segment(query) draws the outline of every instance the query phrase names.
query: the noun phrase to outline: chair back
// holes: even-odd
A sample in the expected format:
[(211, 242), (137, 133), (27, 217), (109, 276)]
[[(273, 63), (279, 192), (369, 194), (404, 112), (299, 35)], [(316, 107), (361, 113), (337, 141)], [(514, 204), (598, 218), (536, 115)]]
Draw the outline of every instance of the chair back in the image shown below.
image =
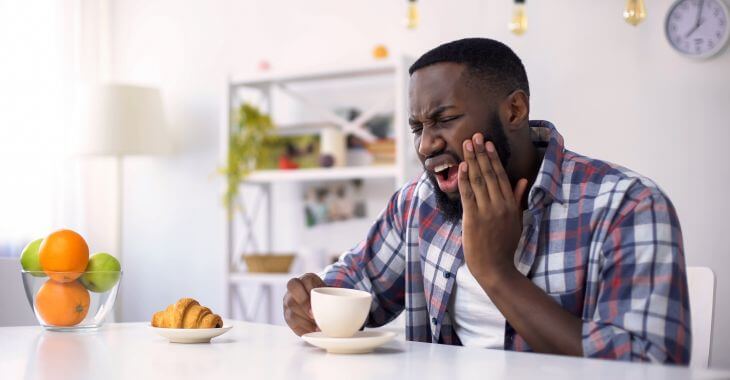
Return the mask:
[(687, 267), (687, 277), (690, 303), (691, 317), (692, 341), (691, 359), (690, 366), (694, 367), (705, 368), (709, 365), (711, 347), (714, 306), (715, 298), (715, 276), (711, 269), (707, 267)]

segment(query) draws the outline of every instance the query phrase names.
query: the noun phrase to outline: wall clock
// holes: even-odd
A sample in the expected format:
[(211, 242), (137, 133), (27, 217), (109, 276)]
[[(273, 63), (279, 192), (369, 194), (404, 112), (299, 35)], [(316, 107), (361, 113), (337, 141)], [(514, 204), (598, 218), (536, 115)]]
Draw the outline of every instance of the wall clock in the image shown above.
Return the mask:
[(730, 35), (730, 29), (728, 25), (729, 12), (724, 0), (677, 0), (670, 9), (665, 20), (665, 34), (671, 46), (679, 53), (686, 56), (699, 59), (708, 58), (720, 52), (726, 44)]

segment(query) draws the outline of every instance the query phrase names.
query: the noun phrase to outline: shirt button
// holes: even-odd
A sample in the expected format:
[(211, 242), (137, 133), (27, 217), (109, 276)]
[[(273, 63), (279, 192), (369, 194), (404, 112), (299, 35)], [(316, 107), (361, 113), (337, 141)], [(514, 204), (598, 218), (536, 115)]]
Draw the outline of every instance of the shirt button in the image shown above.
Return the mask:
[(434, 325), (438, 324), (438, 322), (436, 318), (434, 318), (436, 317), (432, 318), (432, 322)]
[(444, 271), (443, 274), (444, 277), (448, 279), (449, 278), (450, 278), (452, 274), (450, 272), (446, 271)]

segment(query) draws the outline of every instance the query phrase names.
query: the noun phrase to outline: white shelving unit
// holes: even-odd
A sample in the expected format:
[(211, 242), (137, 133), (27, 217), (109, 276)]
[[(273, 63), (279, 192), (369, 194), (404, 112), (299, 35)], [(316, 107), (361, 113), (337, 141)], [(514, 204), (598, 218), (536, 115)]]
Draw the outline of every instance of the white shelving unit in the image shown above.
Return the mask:
[(302, 181), (309, 181), (311, 182), (333, 180), (382, 178), (396, 178), (398, 174), (396, 166), (374, 166), (370, 167), (353, 167), (331, 168), (300, 169), (294, 170), (263, 170), (252, 173), (247, 179), (247, 183), (268, 183)]
[[(227, 316), (250, 320), (255, 319), (258, 308), (263, 305), (266, 309), (264, 313), (267, 322), (271, 321), (272, 286), (285, 284), (292, 274), (259, 274), (240, 271), (241, 254), (253, 251), (270, 252), (275, 235), (272, 224), (271, 186), (277, 184), (332, 181), (354, 179), (393, 179), (393, 190), (417, 173), (420, 166), (408, 149), (411, 143), (407, 131), (407, 85), (409, 76), (407, 71), (411, 61), (404, 56), (394, 59), (347, 67), (318, 68), (296, 72), (266, 72), (253, 75), (233, 76), (225, 82), (225, 99), (222, 111), (221, 140), (221, 164), (225, 165), (232, 122), (232, 113), (249, 95), (258, 98), (257, 105), (269, 112), (274, 108), (272, 92), (276, 91), (284, 93), (319, 117), (322, 121), (318, 125), (326, 124), (339, 128), (345, 133), (354, 134), (368, 142), (373, 137), (362, 125), (384, 109), (392, 109), (396, 156), (394, 165), (322, 168), (287, 170), (265, 170), (253, 172), (242, 186), (247, 189), (251, 186), (258, 187), (258, 191), (241, 191), (241, 199), (237, 200), (242, 205), (246, 196), (257, 196), (252, 207), (244, 212), (236, 212), (231, 219), (226, 220), (226, 281)], [(385, 78), (389, 88), (370, 109), (366, 109), (355, 120), (348, 120), (329, 109), (316, 99), (310, 99), (296, 90), (295, 86), (315, 83), (324, 84), (353, 79), (367, 82), (371, 78)], [(255, 233), (253, 226), (255, 222), (260, 220), (260, 212), (263, 207), (266, 228), (263, 239)], [(245, 300), (240, 290), (240, 286), (252, 286), (256, 289)], [(275, 116), (273, 121), (282, 128), (283, 135), (289, 129), (287, 123), (278, 123)], [(308, 123), (300, 123), (297, 127), (306, 127)]]

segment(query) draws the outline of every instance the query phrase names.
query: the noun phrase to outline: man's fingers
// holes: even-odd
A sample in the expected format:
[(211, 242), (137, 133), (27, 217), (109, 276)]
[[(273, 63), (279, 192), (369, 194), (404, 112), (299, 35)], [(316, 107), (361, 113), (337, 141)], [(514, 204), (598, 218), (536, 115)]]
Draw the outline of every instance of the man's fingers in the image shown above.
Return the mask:
[(320, 277), (312, 273), (308, 273), (301, 276), (300, 278), (308, 294), (311, 292), (311, 289), (325, 286), (325, 284)]
[(314, 318), (312, 313), (309, 299), (311, 299), (311, 290), (315, 288), (327, 286), (324, 282), (320, 277), (312, 273), (308, 273), (300, 277), (300, 278), (307, 292), (308, 298), (307, 305), (307, 309), (306, 311), (310, 318)]
[(299, 336), (310, 332), (317, 331), (317, 326), (311, 314), (309, 296), (307, 295), (305, 302), (301, 302), (293, 295), (303, 293), (304, 285), (300, 279), (292, 279), (287, 285), (288, 291), (283, 300), (284, 308), (284, 316), (287, 323), (292, 330)]
[(476, 133), (473, 138), (477, 160), (483, 177), (485, 181), (489, 196), (489, 199), (493, 202), (501, 202), (505, 197), (503, 193), (493, 167), (490, 156), (487, 153), (483, 137), (481, 133)]
[(316, 323), (313, 318), (309, 315), (309, 311), (308, 307), (305, 311), (305, 308), (301, 307), (290, 308), (292, 314), (297, 318), (306, 321), (310, 324), (315, 326), (316, 328)]
[(515, 186), (514, 195), (515, 202), (517, 207), (519, 218), (519, 223), (521, 227), (523, 224), (523, 212), (518, 210), (521, 210), (522, 200), (524, 195), (527, 190), (528, 184), (528, 180), (523, 178), (519, 180)]
[(468, 177), (477, 206), (486, 205), (489, 201), (489, 194), (488, 196), (486, 185), (477, 161), (474, 149), (474, 145), (471, 139), (466, 139), (463, 144), (463, 152), (467, 168)]
[(288, 281), (287, 286), (287, 293), (284, 298), (284, 313), (285, 319), (290, 328), (299, 336), (318, 330), (311, 311), (310, 296), (311, 289), (326, 286), (326, 285), (320, 277), (312, 273), (307, 273), (298, 278), (293, 278)]
[(488, 141), (485, 146), (494, 175), (497, 181), (496, 185), (498, 185), (505, 200), (511, 203), (509, 196), (514, 194), (508, 177), (493, 143), (494, 142)]
[(296, 301), (288, 292), (284, 297), (283, 303), (285, 310), (289, 310), (303, 318), (308, 319), (313, 319), (311, 312), (310, 303), (301, 304)]
[(300, 336), (304, 334), (317, 331), (317, 327), (314, 321), (302, 317), (295, 313), (290, 310), (286, 310), (284, 314), (287, 323), (294, 333)]
[(458, 169), (458, 183), (459, 191), (462, 203), (462, 208), (464, 211), (464, 213), (469, 213), (473, 212), (476, 208), (476, 203), (474, 194), (468, 176), (468, 164), (465, 162), (460, 162)]
[(291, 278), (287, 283), (287, 291), (295, 301), (299, 304), (304, 304), (309, 302), (309, 292), (306, 288), (302, 280), (298, 278)]
[(522, 204), (522, 200), (525, 193), (527, 189), (528, 182), (527, 179), (521, 178), (517, 183), (515, 187), (514, 193), (514, 197), (515, 201), (518, 206), (518, 207)]

